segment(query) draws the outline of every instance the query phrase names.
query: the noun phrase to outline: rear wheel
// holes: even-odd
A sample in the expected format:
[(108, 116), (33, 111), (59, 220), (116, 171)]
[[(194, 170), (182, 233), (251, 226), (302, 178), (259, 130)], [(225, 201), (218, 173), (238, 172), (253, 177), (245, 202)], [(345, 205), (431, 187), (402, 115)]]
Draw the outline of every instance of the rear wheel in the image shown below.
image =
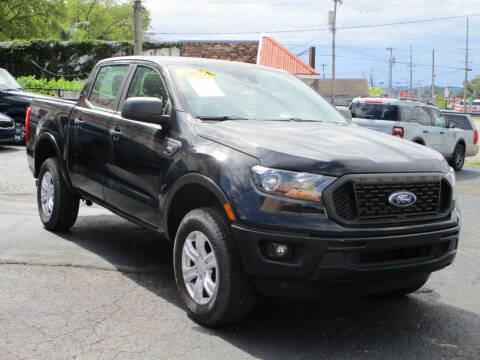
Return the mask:
[(62, 175), (60, 165), (57, 158), (48, 158), (42, 165), (40, 171), (37, 189), (37, 201), (40, 218), (45, 228), (49, 230), (57, 231), (68, 230), (75, 222), (78, 214), (79, 204), (79, 198), (69, 190)]
[(452, 160), (451, 161), (451, 165), (454, 169), (456, 171), (460, 171), (463, 167), (465, 159), (465, 149), (464, 145), (460, 144), (457, 144), (454, 151)]
[(174, 268), (177, 287), (181, 297), (186, 306), (190, 317), (202, 324), (212, 326), (238, 321), (248, 315), (254, 306), (256, 293), (252, 281), (243, 271), (237, 251), (231, 238), (229, 225), (223, 213), (218, 208), (208, 207), (193, 210), (188, 213), (181, 222), (175, 239), (174, 254)]

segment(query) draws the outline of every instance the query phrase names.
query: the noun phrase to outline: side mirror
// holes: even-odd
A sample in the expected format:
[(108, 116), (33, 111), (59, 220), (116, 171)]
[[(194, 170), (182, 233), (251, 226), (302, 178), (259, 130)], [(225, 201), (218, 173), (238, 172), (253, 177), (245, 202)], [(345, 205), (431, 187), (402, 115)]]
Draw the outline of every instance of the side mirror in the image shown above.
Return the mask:
[(454, 123), (452, 122), (447, 122), (447, 128), (448, 128), (452, 129), (456, 127)]
[(170, 115), (163, 115), (163, 103), (162, 99), (154, 97), (131, 97), (126, 100), (122, 109), (121, 116), (127, 119), (146, 122), (159, 124), (163, 126), (167, 125), (170, 118)]

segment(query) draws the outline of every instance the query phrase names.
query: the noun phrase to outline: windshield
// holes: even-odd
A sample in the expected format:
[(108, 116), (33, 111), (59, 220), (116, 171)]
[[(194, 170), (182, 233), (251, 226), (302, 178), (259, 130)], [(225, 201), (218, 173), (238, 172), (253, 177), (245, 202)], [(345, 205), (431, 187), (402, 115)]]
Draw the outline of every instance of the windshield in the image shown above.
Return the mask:
[(371, 119), (379, 120), (398, 121), (398, 106), (390, 104), (362, 103), (353, 103), (351, 109), (352, 117), (356, 118)]
[(196, 117), (207, 120), (226, 120), (233, 119), (237, 120), (252, 119), (256, 120), (297, 121), (321, 121), (339, 123), (346, 123), (345, 119), (317, 93), (302, 81), (291, 74), (258, 67), (210, 64), (196, 65), (173, 65), (169, 67), (181, 94)]
[(0, 69), (0, 90), (16, 89), (20, 89), (21, 87), (11, 75), (6, 70)]

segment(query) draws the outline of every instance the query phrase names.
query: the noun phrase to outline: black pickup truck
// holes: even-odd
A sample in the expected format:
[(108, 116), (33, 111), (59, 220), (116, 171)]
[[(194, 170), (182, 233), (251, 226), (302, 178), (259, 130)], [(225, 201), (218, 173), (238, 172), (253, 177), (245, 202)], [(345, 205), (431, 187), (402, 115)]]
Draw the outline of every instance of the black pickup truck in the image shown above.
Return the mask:
[(352, 125), (314, 91), (292, 74), (255, 65), (204, 59), (165, 57), (118, 57), (104, 60), (97, 64), (77, 102), (54, 99), (33, 100), (27, 118), (27, 152), (29, 165), (37, 181), (39, 213), (45, 229), (63, 232), (75, 224), (80, 199), (99, 204), (135, 223), (164, 233), (174, 244), (174, 270), (178, 289), (191, 317), (202, 324), (213, 325), (236, 321), (246, 316), (255, 304), (256, 293), (287, 297), (386, 294), (404, 295), (415, 291), (426, 282), (430, 273), (451, 264), (456, 254), (460, 225), (454, 197), (454, 173), (440, 153), (416, 144)]

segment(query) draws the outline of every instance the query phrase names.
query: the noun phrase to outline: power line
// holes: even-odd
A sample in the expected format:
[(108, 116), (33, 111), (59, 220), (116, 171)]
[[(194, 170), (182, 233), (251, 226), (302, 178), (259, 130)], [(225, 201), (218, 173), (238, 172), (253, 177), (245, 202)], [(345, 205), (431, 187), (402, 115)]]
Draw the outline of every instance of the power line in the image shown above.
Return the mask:
[[(278, 30), (260, 31), (229, 32), (158, 32), (155, 34), (164, 35), (246, 35), (250, 34), (273, 33), (288, 33), (311, 32), (332, 30), (329, 28), (311, 28), (307, 29)], [(443, 21), (468, 17), (480, 16), (480, 13), (469, 14), (456, 16), (444, 17), (431, 18), (388, 23), (347, 26), (341, 27), (336, 27), (335, 30), (346, 30), (367, 28), (384, 27), (402, 25)]]

